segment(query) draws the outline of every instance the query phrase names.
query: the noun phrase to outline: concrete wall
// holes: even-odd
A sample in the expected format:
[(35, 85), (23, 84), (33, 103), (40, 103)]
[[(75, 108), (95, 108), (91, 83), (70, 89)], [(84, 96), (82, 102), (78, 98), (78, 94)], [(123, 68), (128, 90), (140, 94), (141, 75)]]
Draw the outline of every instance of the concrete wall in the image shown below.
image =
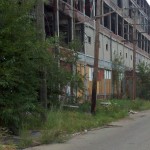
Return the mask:
[[(111, 64), (111, 60), (115, 59), (114, 58), (114, 52), (118, 54), (118, 56), (122, 57), (125, 65), (126, 67), (131, 69), (133, 66), (133, 54), (132, 47), (130, 48), (127, 47), (126, 44), (118, 42), (117, 40), (113, 38), (113, 39), (108, 36), (104, 34), (100, 34), (100, 41), (99, 58), (100, 60), (99, 65), (101, 68), (110, 69), (110, 67), (107, 68), (104, 64), (107, 63)], [(89, 63), (91, 65), (94, 63), (94, 53), (95, 35), (95, 29), (92, 27), (87, 23), (85, 25), (85, 47), (86, 55), (89, 56), (91, 61)], [(145, 62), (150, 63), (150, 59), (149, 59), (143, 55), (137, 53), (136, 59), (136, 63), (138, 64), (140, 59), (140, 62)], [(89, 43), (88, 38), (89, 36), (91, 39), (91, 43)], [(88, 61), (86, 62), (88, 63)], [(92, 64), (91, 63), (92, 61)]]
[[(94, 51), (95, 37), (95, 32), (93, 28), (88, 24), (85, 24), (85, 37), (84, 35), (85, 39), (85, 43), (86, 55), (94, 57)], [(92, 39), (91, 40), (91, 43), (89, 43), (89, 39), (88, 38)]]

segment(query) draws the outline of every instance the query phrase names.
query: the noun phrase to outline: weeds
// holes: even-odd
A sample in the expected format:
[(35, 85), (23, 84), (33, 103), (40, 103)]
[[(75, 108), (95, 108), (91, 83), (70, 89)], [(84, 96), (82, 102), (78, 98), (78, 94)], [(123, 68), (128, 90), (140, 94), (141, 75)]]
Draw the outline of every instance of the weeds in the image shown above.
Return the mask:
[[(130, 110), (137, 110), (135, 111), (141, 110), (150, 109), (150, 102), (148, 101), (136, 100), (137, 101), (123, 100), (111, 100), (111, 105), (105, 107), (101, 105), (101, 101), (97, 101), (97, 106), (96, 115), (94, 116), (90, 114), (90, 103), (86, 103), (79, 106), (79, 109), (73, 110), (54, 109), (54, 108), (48, 112), (47, 113), (47, 119), (44, 123), (40, 122), (36, 117), (34, 123), (34, 117), (30, 116), (29, 120), (31, 120), (31, 128), (29, 122), (27, 123), (29, 124), (24, 124), (23, 128), (20, 133), (20, 136), (21, 140), (19, 144), (19, 147), (26, 147), (30, 145), (33, 145), (33, 142), (40, 144), (45, 144), (57, 142), (63, 142), (67, 140), (70, 136), (70, 135), (75, 133), (78, 132), (82, 132), (105, 125), (106, 125), (111, 122), (127, 116), (128, 115)], [(37, 135), (33, 137), (34, 136), (30, 133), (34, 128), (38, 130), (40, 134)]]
[(18, 147), (24, 148), (29, 146), (32, 145), (33, 141), (31, 137), (31, 135), (29, 131), (30, 130), (28, 130), (25, 128), (23, 128), (20, 132), (20, 140), (18, 144)]

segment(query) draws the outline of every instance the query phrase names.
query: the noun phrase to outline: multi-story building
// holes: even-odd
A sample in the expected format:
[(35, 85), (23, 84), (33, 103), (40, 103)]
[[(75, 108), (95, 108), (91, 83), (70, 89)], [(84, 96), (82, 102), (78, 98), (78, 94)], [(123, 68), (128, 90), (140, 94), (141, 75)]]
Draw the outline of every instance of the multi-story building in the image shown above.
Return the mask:
[[(136, 45), (136, 65), (140, 62), (150, 63), (150, 25), (149, 15), (150, 13), (150, 7), (146, 0), (101, 0), (101, 15), (102, 15), (100, 25), (100, 37), (99, 68), (97, 86), (97, 92), (98, 96), (106, 97), (112, 95), (113, 90), (112, 87), (112, 61), (114, 57), (114, 53), (116, 53), (122, 57), (124, 61), (124, 66), (125, 70), (131, 71), (133, 67), (133, 41), (136, 39), (133, 39), (133, 20), (135, 17), (136, 23), (136, 36), (137, 40)], [(86, 88), (87, 86), (86, 95), (90, 97), (91, 93), (93, 72), (94, 55), (95, 33), (95, 23), (94, 16), (96, 16), (96, 12), (97, 6), (96, 4), (98, 0), (50, 0), (45, 6), (45, 26), (46, 36), (52, 36), (57, 35), (59, 36), (62, 32), (65, 37), (64, 41), (67, 43), (71, 41), (75, 36), (79, 38), (82, 42), (84, 46), (79, 52), (80, 57), (78, 70), (80, 70), (82, 74), (86, 75), (85, 86)], [(113, 11), (115, 11), (107, 16), (103, 16), (103, 14)], [(133, 10), (135, 14), (133, 17)]]

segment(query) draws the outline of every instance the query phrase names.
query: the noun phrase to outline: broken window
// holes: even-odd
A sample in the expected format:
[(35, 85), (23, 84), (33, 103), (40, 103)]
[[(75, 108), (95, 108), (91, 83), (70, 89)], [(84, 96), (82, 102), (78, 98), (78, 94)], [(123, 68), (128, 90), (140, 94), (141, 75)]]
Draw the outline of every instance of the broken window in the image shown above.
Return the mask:
[(133, 28), (130, 24), (129, 29), (129, 40), (132, 44), (133, 40)]
[(147, 53), (147, 39), (145, 37), (145, 50)]
[[(150, 36), (150, 25), (148, 27), (148, 33)], [(150, 24), (150, 20), (149, 22), (148, 20), (148, 24)]]
[(141, 26), (144, 31), (144, 22), (145, 20), (143, 14), (141, 17), (142, 21), (142, 25)]
[(137, 4), (140, 5), (141, 1), (142, 0), (137, 0)]
[[(104, 26), (109, 29), (110, 29), (110, 15), (106, 16), (104, 18)], [(108, 13), (110, 9), (108, 5), (105, 3), (104, 4), (104, 13), (103, 11), (104, 14)]]
[(127, 40), (128, 40), (128, 22), (124, 20), (124, 39)]
[(150, 55), (150, 41), (148, 41), (149, 45), (148, 43), (148, 52)]
[(122, 0), (117, 0), (117, 3), (118, 7), (122, 8)]
[[(93, 0), (85, 0), (85, 14), (90, 17), (93, 16)], [(80, 0), (78, 0), (78, 1), (79, 1)]]
[(80, 11), (83, 12), (83, 1), (77, 0), (75, 0), (74, 3), (75, 8)]
[(71, 18), (62, 13), (59, 13), (59, 19), (60, 17), (59, 26), (59, 32), (62, 34), (59, 36), (62, 36), (62, 46), (64, 44), (68, 44), (71, 40), (71, 32), (72, 34), (71, 29)]
[(141, 33), (138, 33), (138, 47), (141, 48)]
[(133, 8), (132, 10), (133, 5), (131, 1), (132, 0), (129, 0), (129, 17), (132, 18), (132, 14)]
[[(75, 38), (79, 41), (77, 42), (81, 42), (79, 44), (81, 45), (84, 41), (84, 24), (76, 24), (75, 29)], [(78, 51), (83, 52), (83, 48), (79, 47)], [(91, 41), (91, 36), (90, 38), (90, 43)], [(89, 41), (89, 38), (88, 39)]]
[(148, 32), (148, 21), (149, 20), (145, 19), (145, 32), (149, 33)]
[(144, 8), (144, 0), (141, 0), (141, 7)]
[(118, 17), (118, 35), (123, 37), (123, 18), (119, 16)]
[(117, 14), (116, 13), (112, 13), (111, 16), (111, 31), (115, 33), (116, 35), (117, 31), (117, 29), (116, 31), (117, 27), (116, 16)]
[(144, 50), (144, 45), (145, 47), (144, 40), (145, 42), (145, 38), (142, 34), (142, 50)]
[(45, 29), (46, 37), (53, 36), (54, 36), (55, 29), (55, 25), (54, 16), (53, 10), (49, 5), (45, 5), (44, 7), (45, 19), (44, 17), (45, 21)]

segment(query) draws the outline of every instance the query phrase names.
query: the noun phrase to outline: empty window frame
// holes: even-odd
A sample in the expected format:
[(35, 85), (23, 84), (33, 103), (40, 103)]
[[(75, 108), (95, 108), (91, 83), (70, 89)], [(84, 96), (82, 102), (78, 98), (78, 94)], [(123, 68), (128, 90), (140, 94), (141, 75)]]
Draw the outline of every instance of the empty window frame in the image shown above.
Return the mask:
[(111, 31), (116, 34), (117, 32), (117, 20), (116, 22), (117, 18), (117, 14), (116, 13), (112, 13), (111, 16)]
[(45, 25), (45, 29), (46, 37), (54, 36), (55, 30), (55, 26), (54, 15), (52, 9), (49, 5), (44, 5), (44, 15), (45, 13), (44, 17)]
[(90, 0), (85, 0), (85, 14), (90, 17), (91, 15), (90, 4)]
[[(132, 18), (132, 11), (134, 10), (130, 9), (129, 10), (129, 17)], [(131, 0), (129, 0), (129, 8), (131, 8), (133, 4), (132, 4)]]
[(146, 37), (145, 39), (145, 50), (147, 53), (148, 49), (148, 41)]
[(148, 32), (148, 28), (149, 24), (148, 26), (148, 21), (149, 20), (145, 19), (145, 32), (149, 33)]
[(71, 18), (66, 15), (62, 14), (64, 13), (59, 13), (59, 19), (60, 17), (59, 26), (59, 30), (61, 35), (62, 33), (62, 44), (69, 44), (67, 43), (71, 42), (71, 32), (72, 34), (71, 29)]
[(145, 44), (145, 38), (142, 34), (142, 40), (141, 38), (142, 44), (142, 50), (144, 50)]
[[(80, 44), (84, 42), (84, 24), (76, 24), (75, 27), (75, 34), (76, 38), (80, 41), (78, 42), (82, 42)], [(84, 49), (81, 47), (78, 49), (78, 51), (83, 52)]]
[(123, 37), (123, 18), (119, 16), (118, 17), (118, 35)]
[(124, 20), (124, 39), (127, 40), (128, 40), (128, 34), (129, 34), (128, 30), (129, 26), (128, 22)]
[[(110, 29), (110, 15), (106, 16), (104, 18), (104, 26), (109, 29)], [(110, 10), (109, 6), (105, 3), (104, 4), (104, 12), (103, 13), (105, 14), (109, 12)]]
[[(148, 26), (148, 33), (150, 36), (150, 26)], [(148, 24), (150, 24), (150, 21), (148, 21)], [(149, 11), (149, 13), (150, 13), (150, 12)]]
[(141, 48), (141, 33), (138, 33), (138, 47)]
[(148, 52), (150, 55), (150, 41), (148, 41), (149, 45), (148, 43)]
[(133, 40), (133, 28), (130, 24), (129, 26), (129, 40), (132, 44)]
[(141, 3), (141, 0), (137, 0), (137, 3), (140, 7)]
[(74, 0), (74, 5), (76, 9), (82, 12), (83, 12), (83, 1), (77, 0), (75, 2)]
[(122, 5), (122, 0), (117, 0), (117, 3), (118, 7), (122, 8), (123, 4)]

